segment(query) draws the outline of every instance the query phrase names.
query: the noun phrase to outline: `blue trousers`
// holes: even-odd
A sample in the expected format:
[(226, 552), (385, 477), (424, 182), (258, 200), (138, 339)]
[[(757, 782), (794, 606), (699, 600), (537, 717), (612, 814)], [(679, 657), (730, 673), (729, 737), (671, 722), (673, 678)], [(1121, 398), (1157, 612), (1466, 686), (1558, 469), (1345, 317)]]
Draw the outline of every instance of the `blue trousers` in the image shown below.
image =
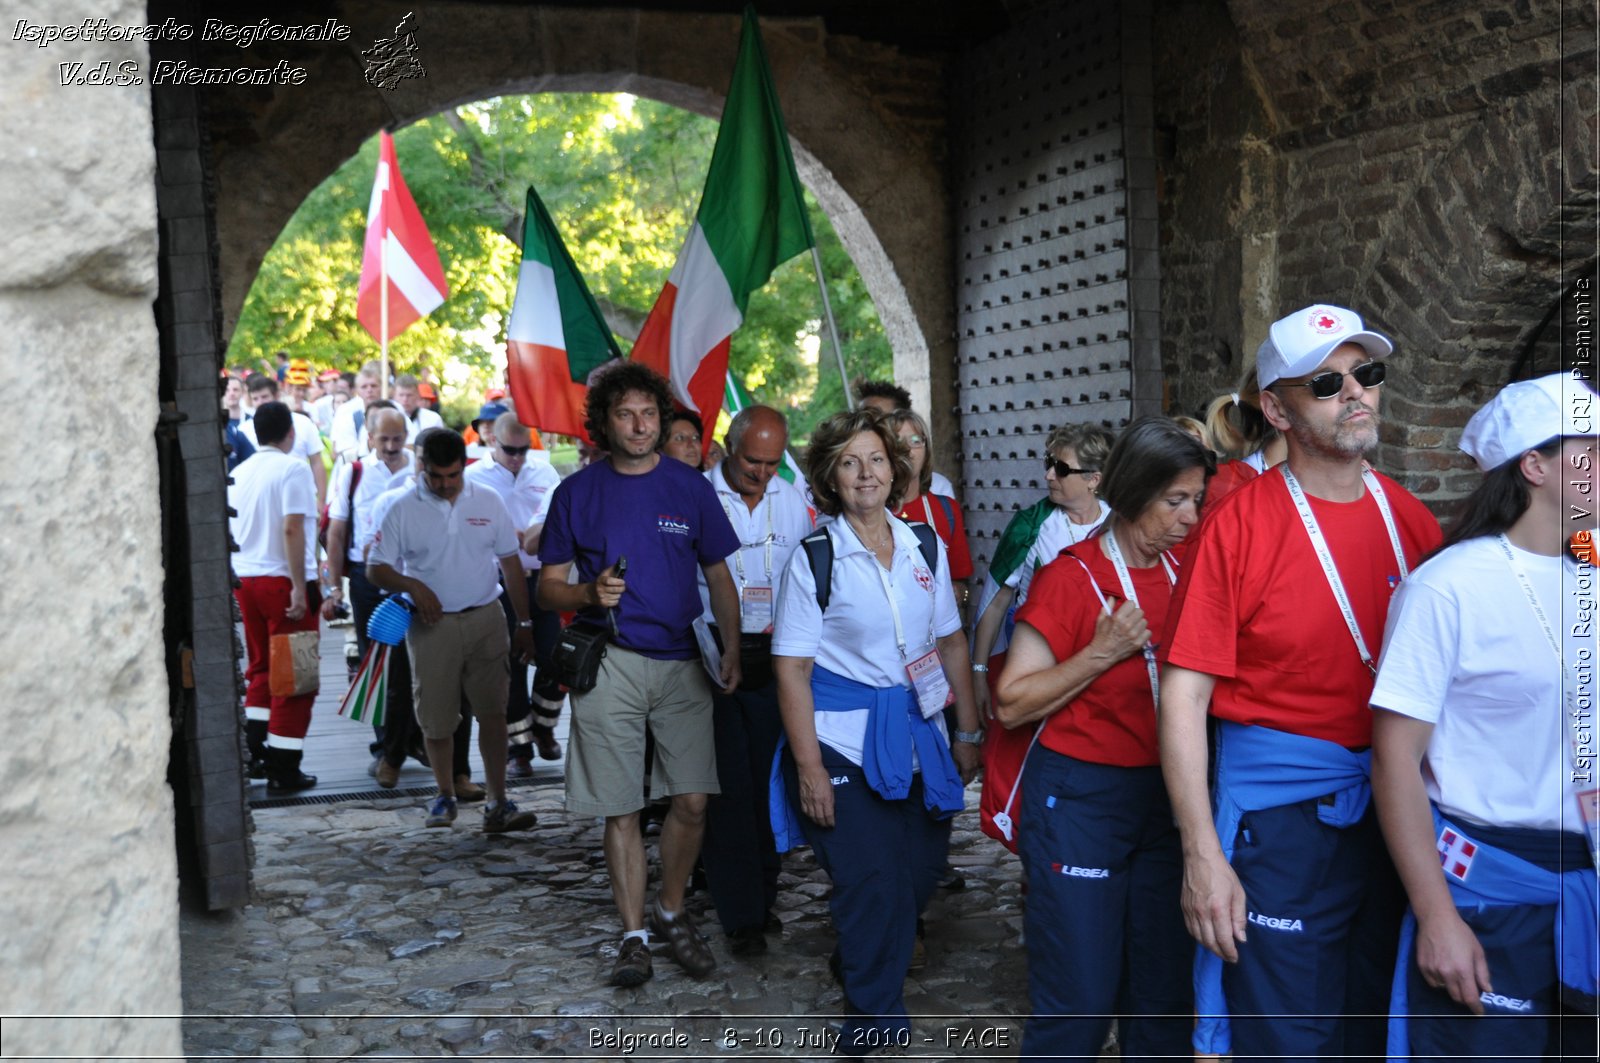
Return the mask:
[[(1596, 1016), (1562, 1011), (1556, 953), (1556, 905), (1457, 908), (1483, 947), (1493, 991), (1482, 998), (1484, 1016), (1476, 1016), (1453, 1001), (1445, 990), (1429, 988), (1421, 976), (1414, 950), (1407, 960), (1407, 1026), (1412, 1059), (1457, 1061), (1478, 1058), (1530, 1058), (1594, 1060), (1597, 1056)], [(1556, 873), (1572, 867), (1586, 867), (1590, 861), (1579, 834), (1473, 826), (1474, 837)]]
[(1036, 744), (1026, 763), (1019, 850), (1027, 877), (1026, 935), (1031, 1016), (1026, 1024), (1022, 1048), (1024, 1058), (1097, 1058), (1114, 1016), (1118, 1018), (1122, 1058), (1189, 1056), (1194, 994), (1190, 966), (1193, 944), (1185, 928), (1179, 903), (1182, 878), (1181, 844), (1159, 767), (1127, 768), (1080, 761)]
[[(839, 1053), (858, 1056), (909, 1035), (910, 1027), (902, 987), (911, 958), (918, 917), (934, 892), (947, 858), (951, 821), (934, 819), (924, 807), (920, 774), (903, 800), (887, 801), (867, 786), (862, 770), (825, 744), (821, 746), (822, 762), (833, 781), (835, 827), (822, 828), (801, 814), (803, 833), (834, 884), (829, 906), (837, 937), (837, 956), (849, 1012), (842, 1027)], [(786, 750), (782, 764), (789, 798), (796, 810), (801, 806), (793, 759)]]
[(722, 792), (708, 798), (706, 825), (701, 854), (709, 891), (723, 929), (729, 933), (762, 927), (776, 900), (780, 859), (775, 848), (769, 817), (769, 783), (772, 760), (782, 731), (776, 681), (752, 690), (740, 689), (730, 696), (713, 689), (713, 718), (717, 774)]
[(1247, 941), (1239, 945), (1239, 963), (1225, 966), (1223, 985), (1231, 1015), (1233, 1056), (1312, 1060), (1385, 1055), (1388, 1002), (1405, 899), (1371, 807), (1357, 823), (1341, 830), (1319, 821), (1316, 799), (1245, 814), (1238, 829), (1232, 866), (1245, 892), (1248, 912)]

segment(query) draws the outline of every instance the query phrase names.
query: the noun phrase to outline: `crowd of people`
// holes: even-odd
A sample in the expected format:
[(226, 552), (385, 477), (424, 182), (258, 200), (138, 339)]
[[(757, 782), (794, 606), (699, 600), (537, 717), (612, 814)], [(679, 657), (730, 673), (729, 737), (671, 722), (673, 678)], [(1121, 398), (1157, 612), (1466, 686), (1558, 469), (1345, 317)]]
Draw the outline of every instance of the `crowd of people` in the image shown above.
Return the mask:
[[(1510, 385), (1474, 416), (1460, 442), (1485, 475), (1445, 536), (1429, 508), (1370, 464), (1393, 343), (1347, 308), (1317, 304), (1274, 322), (1241, 389), (1214, 401), (1204, 419), (1145, 417), (1119, 430), (1063, 424), (1043, 441), (1047, 495), (1012, 518), (985, 573), (975, 573), (954, 487), (933, 469), (929, 426), (894, 383), (856, 382), (862, 403), (815, 428), (791, 483), (787, 419), (766, 405), (741, 409), (715, 445), (655, 372), (622, 361), (591, 380), (582, 465), (563, 478), (502, 395), (490, 395), (466, 438), (428, 418), (426, 381), (396, 376), (389, 401), (376, 367), (315, 382), (305, 365), (226, 381), (238, 598), (246, 632), (251, 773), (276, 793), (314, 786), (299, 765), (313, 694), (279, 687), (278, 640), (340, 616), (346, 584), (363, 648), (371, 615), (392, 595), (415, 615), (390, 661), (388, 713), (372, 745), (374, 776), (391, 788), (408, 755), (430, 764), (438, 787), (425, 823), (449, 828), (461, 801), (483, 799), (488, 834), (532, 826), (505, 789), (539, 757), (562, 757), (553, 724), (570, 704), (565, 810), (604, 819), (604, 857), (622, 934), (609, 981), (635, 987), (653, 976), (652, 942), (695, 978), (719, 962), (684, 901), (697, 867), (734, 958), (768, 949), (783, 852), (807, 844), (832, 881), (833, 972), (845, 992), (842, 1054), (902, 1053), (910, 1043), (904, 977), (924, 960), (922, 914), (937, 889), (961, 886), (946, 860), (951, 823), (982, 768), (984, 823), (1021, 856), (1030, 1011), (1022, 1052), (1030, 1058), (1095, 1058), (1115, 1024), (1122, 1057), (1230, 1055), (1256, 1058), (1594, 1056), (1597, 944), (1593, 736), (1594, 570), (1567, 540), (1593, 527), (1594, 394), (1566, 374)], [(663, 809), (654, 897), (642, 823), (651, 804)], [(479, 788), (464, 758), (474, 717), (485, 777)], [(326, 563), (319, 565), (317, 518), (326, 499)]]

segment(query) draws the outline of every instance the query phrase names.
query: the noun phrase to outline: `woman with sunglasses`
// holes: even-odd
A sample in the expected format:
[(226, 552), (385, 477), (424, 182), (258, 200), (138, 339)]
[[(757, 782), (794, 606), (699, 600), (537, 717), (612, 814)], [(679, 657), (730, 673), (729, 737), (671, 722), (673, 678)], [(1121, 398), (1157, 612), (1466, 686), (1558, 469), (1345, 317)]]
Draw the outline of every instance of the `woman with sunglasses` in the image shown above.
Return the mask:
[(906, 445), (910, 456), (912, 474), (905, 491), (909, 498), (892, 503), (890, 507), (900, 519), (921, 521), (933, 527), (948, 551), (951, 577), (958, 605), (965, 609), (969, 595), (967, 583), (974, 571), (967, 540), (964, 519), (959, 504), (953, 497), (932, 493), (932, 465), (929, 455), (931, 440), (926, 421), (911, 409), (898, 409), (885, 416), (889, 426)]
[[(1596, 1058), (1595, 1000), (1597, 963), (1593, 729), (1596, 581), (1593, 568), (1565, 555), (1572, 514), (1594, 509), (1596, 397), (1584, 382), (1557, 374), (1510, 385), (1469, 421), (1459, 446), (1486, 472), (1441, 550), (1404, 582), (1394, 598), (1374, 692), (1372, 787), (1385, 837), (1410, 901), (1391, 1002), (1390, 1058)], [(1573, 715), (1587, 704), (1586, 726)]]
[(1112, 512), (1097, 496), (1102, 468), (1112, 448), (1113, 436), (1098, 425), (1070, 424), (1056, 427), (1046, 440), (1044, 466), (1047, 496), (1018, 514), (1009, 523), (997, 547), (987, 575), (975, 622), (973, 664), (975, 693), (981, 715), (987, 720), (990, 695), (989, 679), (1003, 666), (1017, 608), (1025, 601), (1034, 571), (1055, 558), (1061, 550), (1088, 538)]
[(996, 687), (995, 716), (1007, 728), (1039, 729), (1025, 767), (1019, 849), (1029, 890), (1025, 926), (1032, 1016), (1024, 1029), (1024, 1057), (1096, 1057), (1117, 1013), (1123, 1057), (1188, 1055), (1192, 1011), (1191, 948), (1179, 902), (1183, 859), (1159, 765), (1157, 734), (1158, 677), (1151, 637), (1165, 622), (1179, 566), (1179, 547), (1197, 521), (1215, 458), (1199, 442), (1168, 418), (1142, 418), (1124, 431), (1108, 458), (1102, 493), (1113, 514), (1095, 535), (1067, 549), (1037, 573), (1017, 621), (1004, 670)]

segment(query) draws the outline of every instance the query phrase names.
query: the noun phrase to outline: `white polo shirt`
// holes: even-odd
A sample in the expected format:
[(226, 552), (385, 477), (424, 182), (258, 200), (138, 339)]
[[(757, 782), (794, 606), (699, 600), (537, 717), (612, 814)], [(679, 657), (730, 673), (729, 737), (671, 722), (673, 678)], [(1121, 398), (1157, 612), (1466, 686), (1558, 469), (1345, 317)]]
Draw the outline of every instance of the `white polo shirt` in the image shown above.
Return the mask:
[[(545, 522), (554, 490), (561, 482), (560, 476), (547, 461), (534, 459), (535, 451), (530, 450), (522, 467), (515, 476), (491, 457), (486, 457), (467, 467), (465, 474), (467, 480), (492, 491), (500, 497), (514, 526), (519, 532)], [(537, 556), (519, 551), (524, 569), (530, 573), (540, 566)]]
[(399, 472), (393, 472), (378, 458), (371, 456), (362, 461), (362, 477), (355, 490), (352, 516), (350, 481), (353, 474), (353, 463), (340, 463), (335, 470), (334, 482), (330, 489), (328, 503), (330, 520), (343, 520), (351, 523), (347, 556), (350, 561), (362, 562), (367, 546), (377, 530), (376, 506), (379, 498), (397, 481), (407, 477), (412, 473), (415, 459), (406, 452)]
[(432, 589), (445, 613), (454, 613), (489, 604), (500, 596), (498, 558), (514, 555), (519, 551), (514, 528), (501, 499), (493, 492), (467, 482), (453, 504), (436, 497), (420, 478), (412, 489), (399, 493), (379, 527), (368, 558), (368, 564), (404, 565), (404, 572)]
[(1006, 585), (1015, 588), (1017, 592), (1014, 604), (1019, 605), (1026, 600), (1029, 586), (1036, 571), (1056, 558), (1061, 551), (1088, 538), (1101, 526), (1111, 513), (1110, 507), (1102, 500), (1098, 500), (1099, 510), (1097, 517), (1089, 524), (1074, 524), (1064, 509), (1057, 507), (1046, 517), (1022, 564), (1016, 567), (1006, 581)]
[(946, 476), (936, 470), (931, 472), (929, 493), (936, 495), (943, 495), (949, 497), (955, 497), (952, 483)]
[[(773, 654), (814, 659), (816, 665), (874, 687), (911, 686), (905, 665), (931, 650), (935, 639), (960, 631), (961, 623), (950, 580), (944, 543), (938, 542), (937, 572), (929, 572), (914, 533), (902, 520), (889, 516), (895, 546), (890, 570), (885, 572), (845, 519), (836, 519), (826, 526), (834, 547), (830, 602), (825, 615), (819, 607), (808, 557), (803, 549), (794, 551), (785, 570), (777, 599)], [(816, 736), (856, 764), (861, 763), (868, 713), (864, 710), (815, 713)], [(907, 648), (905, 658), (898, 648), (895, 625), (880, 573), (887, 576)], [(943, 728), (942, 716), (935, 716), (936, 726)]]
[[(372, 541), (395, 503), (416, 486), (416, 476), (413, 471), (404, 475), (394, 477), (374, 504), (372, 515), (373, 536), (362, 544), (363, 556), (370, 560)], [(392, 565), (399, 572), (405, 572), (403, 560)]]
[[(777, 588), (793, 552), (814, 527), (812, 511), (805, 498), (796, 487), (776, 475), (769, 480), (764, 495), (753, 512), (727, 480), (721, 462), (703, 475), (713, 486), (718, 501), (740, 541), (740, 549), (726, 559), (742, 604), (746, 587)], [(703, 570), (698, 570), (698, 581), (703, 620), (710, 625), (715, 623)]]
[[(1549, 830), (1582, 831), (1576, 793), (1594, 784), (1574, 784), (1561, 668), (1520, 585), (1494, 536), (1469, 539), (1434, 556), (1403, 581), (1392, 598), (1371, 705), (1434, 725), (1422, 764), (1426, 792), (1443, 812), (1471, 824)], [(1571, 664), (1584, 652), (1595, 660), (1594, 624), (1577, 624), (1573, 618), (1593, 614), (1580, 603), (1578, 566), (1571, 560), (1513, 549)]]
[(233, 571), (240, 577), (291, 576), (290, 562), (285, 553), (283, 530), (286, 516), (298, 514), (306, 518), (306, 553), (301, 563), (308, 580), (317, 578), (315, 530), (316, 526), (315, 485), (307, 462), (273, 447), (261, 448), (234, 469), (227, 502), (237, 515), (229, 517), (230, 533), (240, 549), (232, 558)]
[[(315, 457), (320, 459), (323, 452), (322, 436), (311, 419), (301, 412), (291, 411), (295, 440), (291, 455), (303, 459)], [(239, 427), (249, 441), (258, 451), (264, 449), (257, 439), (253, 416), (241, 422)]]

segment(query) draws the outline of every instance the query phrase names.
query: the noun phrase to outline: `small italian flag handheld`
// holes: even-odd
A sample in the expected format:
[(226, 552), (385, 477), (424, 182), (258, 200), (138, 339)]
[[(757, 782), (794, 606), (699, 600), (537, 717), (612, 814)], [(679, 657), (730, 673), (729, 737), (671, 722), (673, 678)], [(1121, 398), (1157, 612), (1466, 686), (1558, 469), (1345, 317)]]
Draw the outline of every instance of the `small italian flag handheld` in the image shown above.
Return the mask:
[(386, 599), (375, 609), (368, 625), (369, 647), (361, 662), (357, 673), (338, 710), (338, 714), (354, 721), (379, 726), (384, 723), (387, 689), (388, 665), (391, 648), (402, 641), (409, 626), (414, 608), (407, 594)]

